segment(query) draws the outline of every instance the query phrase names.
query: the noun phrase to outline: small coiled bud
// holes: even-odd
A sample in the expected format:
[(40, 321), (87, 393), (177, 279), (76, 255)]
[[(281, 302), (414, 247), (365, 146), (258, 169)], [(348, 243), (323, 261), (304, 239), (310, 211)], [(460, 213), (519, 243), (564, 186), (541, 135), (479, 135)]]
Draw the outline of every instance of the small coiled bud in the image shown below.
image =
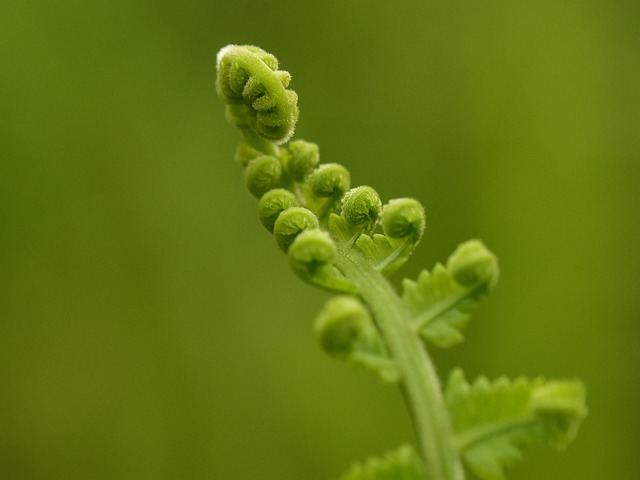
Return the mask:
[(276, 241), (279, 246), (283, 251), (288, 252), (289, 248), (297, 236), (306, 229), (318, 228), (319, 224), (318, 220), (314, 213), (303, 207), (292, 207), (279, 214), (274, 225), (274, 233)]
[(260, 198), (268, 191), (277, 187), (279, 183), (282, 171), (280, 160), (274, 156), (266, 155), (262, 155), (249, 162), (245, 170), (245, 181), (246, 187), (253, 196)]
[(570, 442), (574, 439), (581, 423), (587, 415), (588, 411), (586, 404), (586, 393), (584, 384), (578, 380), (548, 381), (532, 391), (531, 406), (533, 410), (542, 422), (549, 444), (561, 450), (567, 447)]
[(371, 319), (369, 313), (359, 300), (351, 296), (335, 296), (327, 301), (315, 321), (314, 330), (324, 351), (334, 357), (345, 359), (349, 357), (353, 351), (357, 349), (357, 345), (362, 336), (366, 335), (371, 328)]
[(260, 199), (258, 205), (258, 215), (261, 222), (271, 233), (273, 233), (275, 223), (280, 213), (290, 208), (300, 206), (297, 197), (291, 192), (287, 190), (279, 188), (275, 188), (265, 193)]
[(308, 229), (296, 237), (289, 250), (289, 254), (292, 268), (297, 275), (302, 276), (313, 273), (319, 266), (331, 263), (334, 260), (337, 253), (337, 249), (335, 244), (328, 233), (322, 230), (316, 229)]
[(308, 184), (313, 195), (320, 198), (327, 197), (339, 198), (350, 188), (350, 172), (343, 166), (336, 163), (329, 163), (318, 166), (318, 168), (311, 172), (307, 180)]
[(354, 226), (358, 226), (366, 224), (373, 225), (377, 220), (381, 210), (382, 206), (380, 198), (377, 192), (372, 188), (368, 186), (361, 186), (350, 190), (346, 193), (342, 199), (342, 206), (341, 213), (349, 225)]
[(381, 224), (385, 235), (391, 238), (401, 238), (410, 237), (413, 243), (417, 243), (423, 235), (426, 225), (426, 216), (424, 208), (417, 200), (409, 198), (401, 198), (392, 200), (383, 207), (381, 215)]
[(456, 281), (463, 286), (469, 287), (480, 284), (491, 288), (496, 284), (499, 274), (497, 258), (480, 240), (470, 240), (460, 245), (448, 259), (446, 266), (447, 270)]
[(337, 255), (337, 247), (328, 232), (317, 229), (307, 229), (298, 235), (292, 243), (288, 252), (292, 269), (298, 277), (318, 287), (334, 292), (355, 294), (356, 290), (352, 283), (345, 279), (332, 263)]
[(285, 143), (292, 136), (298, 117), (297, 94), (288, 88), (291, 77), (287, 72), (277, 70), (278, 62), (274, 56), (255, 46), (228, 45), (219, 51), (217, 58), (217, 71), (216, 88), (219, 95), (227, 104), (227, 117), (231, 123), (243, 129), (250, 129), (263, 138), (278, 143)]
[(319, 150), (317, 144), (301, 140), (291, 141), (288, 147), (290, 155), (287, 164), (288, 171), (293, 179), (298, 182), (302, 182), (305, 178), (319, 163)]

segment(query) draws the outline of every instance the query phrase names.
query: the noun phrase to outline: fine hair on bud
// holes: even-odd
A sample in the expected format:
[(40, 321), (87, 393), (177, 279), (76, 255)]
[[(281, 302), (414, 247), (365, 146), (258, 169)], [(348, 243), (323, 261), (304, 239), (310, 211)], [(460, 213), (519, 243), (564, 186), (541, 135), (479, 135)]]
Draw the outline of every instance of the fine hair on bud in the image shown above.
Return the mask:
[(299, 206), (299, 202), (296, 196), (290, 191), (280, 188), (276, 188), (265, 193), (260, 199), (258, 205), (258, 218), (266, 229), (273, 233), (275, 223), (280, 213), (290, 208)]
[(318, 228), (319, 224), (317, 217), (309, 210), (303, 207), (292, 207), (280, 213), (275, 222), (274, 227), (274, 233), (277, 244), (284, 252), (288, 252), (289, 248), (297, 236), (305, 230), (309, 229)]
[(366, 186), (360, 186), (350, 190), (343, 196), (341, 214), (350, 226), (359, 226), (365, 224), (372, 224), (376, 222), (380, 213), (382, 206), (380, 198), (378, 194), (372, 187)]
[(417, 242), (423, 235), (426, 225), (426, 216), (424, 208), (421, 203), (414, 199), (410, 198), (400, 198), (391, 200), (383, 207), (381, 215), (381, 224), (384, 234), (392, 238), (401, 238), (410, 237), (413, 242)]
[(371, 327), (371, 321), (369, 313), (360, 301), (352, 296), (339, 295), (328, 300), (316, 319), (314, 329), (320, 343), (325, 352), (332, 356), (343, 359), (348, 357), (356, 348), (358, 342), (367, 332)]
[(287, 166), (290, 175), (296, 182), (302, 182), (305, 178), (319, 163), (319, 150), (317, 144), (301, 140), (296, 140), (289, 143), (288, 147), (289, 155)]
[(245, 170), (245, 183), (248, 190), (254, 197), (261, 198), (266, 192), (279, 186), (282, 170), (280, 160), (274, 156), (266, 155), (262, 155), (249, 162)]
[(470, 240), (458, 246), (458, 247), (447, 260), (446, 268), (453, 278), (460, 284), (464, 286), (472, 286), (477, 284), (481, 284), (485, 285), (489, 288), (493, 287), (497, 281), (499, 272), (497, 257), (479, 240)]
[(263, 138), (278, 143), (284, 143), (292, 136), (298, 117), (297, 94), (288, 88), (291, 77), (287, 72), (278, 70), (278, 61), (274, 56), (255, 46), (228, 45), (219, 51), (217, 58), (217, 71), (216, 86), (219, 96), (228, 104), (227, 117), (231, 123), (242, 129), (250, 129)]
[(336, 163), (329, 163), (321, 165), (310, 173), (307, 181), (311, 191), (315, 197), (330, 197), (339, 198), (350, 188), (350, 172), (343, 166)]

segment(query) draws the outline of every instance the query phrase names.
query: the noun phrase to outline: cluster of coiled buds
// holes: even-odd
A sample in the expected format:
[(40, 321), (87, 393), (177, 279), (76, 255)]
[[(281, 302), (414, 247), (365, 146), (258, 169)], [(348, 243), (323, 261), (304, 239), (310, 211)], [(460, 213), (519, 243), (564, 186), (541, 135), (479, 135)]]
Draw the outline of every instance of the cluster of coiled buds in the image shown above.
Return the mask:
[[(298, 276), (315, 285), (334, 292), (355, 293), (354, 287), (340, 273), (333, 263), (339, 250), (351, 249), (366, 257), (385, 274), (391, 271), (389, 259), (396, 259), (394, 266), (399, 266), (398, 258), (406, 259), (422, 236), (425, 226), (425, 213), (420, 203), (412, 199), (397, 199), (383, 205), (378, 193), (368, 185), (351, 188), (350, 174), (344, 166), (336, 163), (319, 164), (318, 145), (298, 139), (285, 147), (279, 147), (276, 155), (259, 155), (245, 162), (245, 180), (248, 191), (258, 199), (258, 217), (266, 229), (273, 233), (278, 246), (289, 255), (292, 268)], [(378, 228), (382, 233), (375, 233)]]
[(278, 61), (259, 47), (231, 45), (222, 49), (218, 56), (217, 92), (227, 105), (227, 115), (230, 121), (242, 130), (244, 137), (236, 151), (236, 160), (243, 166), (246, 189), (259, 200), (258, 213), (260, 221), (274, 236), (279, 247), (289, 254), (292, 268), (298, 276), (315, 285), (334, 292), (355, 293), (355, 287), (343, 277), (334, 264), (335, 257), (340, 249), (354, 249), (366, 257), (385, 274), (401, 265), (419, 241), (425, 229), (425, 211), (418, 201), (411, 199), (397, 199), (383, 205), (377, 192), (369, 186), (351, 187), (350, 172), (338, 163), (321, 163), (317, 144), (298, 139), (280, 147), (291, 136), (298, 116), (297, 95), (288, 88), (291, 77), (287, 72), (278, 69)]

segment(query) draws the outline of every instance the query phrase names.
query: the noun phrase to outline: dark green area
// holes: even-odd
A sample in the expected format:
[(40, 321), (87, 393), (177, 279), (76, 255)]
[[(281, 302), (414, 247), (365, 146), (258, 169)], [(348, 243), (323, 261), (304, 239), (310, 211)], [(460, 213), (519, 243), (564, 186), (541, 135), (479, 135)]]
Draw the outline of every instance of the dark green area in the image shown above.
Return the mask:
[(324, 357), (312, 334), (312, 321), (327, 295), (296, 280), (285, 257), (257, 218), (255, 200), (244, 191), (241, 169), (232, 159), (239, 133), (226, 122), (213, 86), (215, 52), (227, 43), (254, 43), (275, 54), (292, 74), (301, 112), (297, 136), (320, 144), (321, 161), (347, 164), (354, 184), (371, 184), (384, 199), (411, 195), (425, 203), (428, 220), (426, 238), (395, 281), (444, 260), (464, 239), (479, 237), (501, 258), (501, 281), (465, 333), (467, 342), (451, 350), (434, 352), (442, 375), (460, 364), (469, 375), (579, 377), (587, 384), (590, 413), (577, 439), (565, 454), (537, 450), (511, 479), (607, 479), (638, 478), (640, 302), (638, 291), (640, 220), (640, 7), (633, 1), (508, 2), (382, 2), (366, 1), (292, 2), (63, 1), (23, 0), (2, 3), (0, 16), (0, 477), (12, 480), (77, 479), (198, 479), (323, 480), (337, 477), (353, 461), (394, 449), (413, 435), (400, 396), (371, 375)]

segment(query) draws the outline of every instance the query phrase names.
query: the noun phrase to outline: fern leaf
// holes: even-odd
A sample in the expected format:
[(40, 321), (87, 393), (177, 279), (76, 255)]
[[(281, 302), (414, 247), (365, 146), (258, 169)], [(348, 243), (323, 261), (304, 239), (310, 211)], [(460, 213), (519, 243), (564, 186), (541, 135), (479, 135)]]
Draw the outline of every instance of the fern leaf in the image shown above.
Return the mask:
[(353, 244), (362, 231), (362, 227), (355, 227), (348, 224), (344, 217), (333, 213), (331, 213), (329, 218), (328, 225), (336, 239), (340, 242), (348, 244)]
[(519, 462), (525, 449), (533, 444), (546, 443), (558, 449), (564, 448), (575, 436), (579, 425), (586, 415), (584, 386), (578, 381), (546, 381), (542, 379), (528, 380), (522, 377), (512, 382), (503, 377), (492, 383), (482, 376), (472, 384), (468, 383), (461, 370), (455, 369), (450, 376), (445, 394), (445, 398), (459, 446), (466, 467), (482, 480), (505, 480), (504, 468)]
[(340, 480), (425, 480), (423, 469), (421, 461), (413, 448), (408, 445), (404, 445), (395, 451), (389, 452), (382, 457), (372, 457), (361, 463), (355, 464), (344, 474), (340, 478)]
[(468, 323), (473, 312), (477, 309), (480, 300), (486, 291), (485, 285), (481, 284), (469, 286), (463, 286), (457, 283), (445, 267), (438, 263), (432, 271), (423, 270), (416, 281), (405, 279), (403, 283), (403, 299), (413, 313), (415, 322), (423, 339), (437, 346), (444, 347), (449, 347), (462, 342), (464, 338), (461, 332)]
[(375, 234), (371, 236), (364, 234), (357, 239), (356, 244), (362, 253), (370, 260), (381, 273), (387, 275), (399, 269), (407, 260), (413, 244), (404, 239), (396, 239), (380, 234)]

